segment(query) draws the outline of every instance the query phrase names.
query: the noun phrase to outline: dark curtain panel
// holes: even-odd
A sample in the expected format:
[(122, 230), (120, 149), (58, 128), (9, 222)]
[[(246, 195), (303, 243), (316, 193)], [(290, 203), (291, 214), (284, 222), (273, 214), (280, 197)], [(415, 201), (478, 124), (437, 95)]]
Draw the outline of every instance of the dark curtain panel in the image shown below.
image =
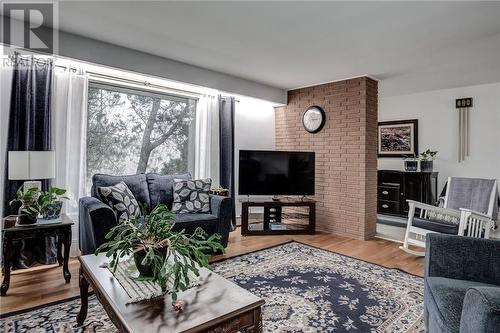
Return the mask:
[[(7, 151), (51, 151), (51, 91), (52, 63), (44, 60), (31, 57), (22, 57), (16, 53), (13, 75), (13, 81), (9, 117)], [(56, 262), (56, 253), (55, 240), (52, 236), (40, 239), (27, 239), (15, 245), (12, 257), (18, 260), (13, 264), (18, 268), (24, 268), (32, 266), (36, 262), (47, 264)], [(7, 181), (7, 169), (4, 193), (5, 200), (4, 205), (7, 214), (17, 214), (17, 207), (9, 207), (8, 203), (13, 199), (18, 188), (23, 185), (23, 181)], [(49, 184), (49, 180), (42, 180), (42, 189), (47, 190)]]
[(220, 185), (224, 188), (229, 189), (230, 196), (233, 201), (232, 224), (232, 229), (234, 230), (236, 223), (235, 203), (234, 170), (234, 131), (235, 97), (219, 97), (220, 139)]

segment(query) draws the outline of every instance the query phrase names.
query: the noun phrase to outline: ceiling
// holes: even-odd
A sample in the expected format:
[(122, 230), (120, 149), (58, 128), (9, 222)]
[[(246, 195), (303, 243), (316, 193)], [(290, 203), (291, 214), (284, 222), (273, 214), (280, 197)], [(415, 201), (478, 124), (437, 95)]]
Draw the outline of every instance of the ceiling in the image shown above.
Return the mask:
[(289, 89), (369, 74), (380, 80), (383, 94), (392, 95), (500, 81), (500, 2), (217, 2), (103, 1), (72, 1), (59, 3), (61, 30), (218, 71), (280, 88)]

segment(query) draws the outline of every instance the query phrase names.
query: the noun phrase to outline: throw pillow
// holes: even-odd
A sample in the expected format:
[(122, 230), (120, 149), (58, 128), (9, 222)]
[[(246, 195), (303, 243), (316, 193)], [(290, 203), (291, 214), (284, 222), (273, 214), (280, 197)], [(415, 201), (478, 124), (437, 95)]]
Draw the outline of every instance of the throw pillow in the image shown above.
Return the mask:
[(97, 191), (102, 201), (111, 207), (114, 211), (116, 216), (119, 223), (126, 221), (131, 217), (140, 217), (140, 207), (136, 199), (126, 184), (123, 181), (119, 183), (111, 186), (102, 187), (98, 187)]
[(173, 204), (172, 211), (176, 213), (206, 213), (210, 212), (209, 194), (211, 186), (211, 179), (201, 179), (199, 180), (175, 180), (173, 190)]
[(448, 215), (449, 214), (429, 210), (427, 213), (427, 217), (428, 219), (448, 224), (457, 225), (460, 223), (460, 218), (456, 216)]

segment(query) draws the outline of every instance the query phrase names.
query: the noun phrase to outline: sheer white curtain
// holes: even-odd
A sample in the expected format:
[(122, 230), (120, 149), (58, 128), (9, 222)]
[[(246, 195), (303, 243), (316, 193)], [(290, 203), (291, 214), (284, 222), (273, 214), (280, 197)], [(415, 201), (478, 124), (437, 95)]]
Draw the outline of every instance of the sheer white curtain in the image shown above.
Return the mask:
[[(3, 214), (4, 194), (5, 170), (7, 166), (6, 164), (7, 150), (7, 138), (9, 119), (9, 113), (11, 96), (12, 80), (13, 71), (11, 66), (9, 66), (7, 61), (2, 61), (2, 65), (0, 67), (0, 214)], [(2, 60), (6, 58), (7, 55), (2, 52)]]
[(64, 203), (64, 211), (75, 223), (73, 230), (73, 242), (70, 255), (77, 255), (78, 251), (78, 202), (79, 198), (86, 195), (86, 138), (87, 116), (87, 95), (88, 83), (87, 77), (83, 70), (73, 70), (69, 64), (66, 69), (56, 68), (54, 72), (53, 93), (53, 142), (56, 155), (56, 176), (53, 185), (67, 189), (71, 199)]
[(195, 161), (194, 165), (195, 169), (194, 176), (196, 179), (207, 178), (212, 178), (213, 187), (219, 186), (219, 104), (217, 91), (210, 90), (205, 92), (199, 99), (197, 103), (195, 135)]

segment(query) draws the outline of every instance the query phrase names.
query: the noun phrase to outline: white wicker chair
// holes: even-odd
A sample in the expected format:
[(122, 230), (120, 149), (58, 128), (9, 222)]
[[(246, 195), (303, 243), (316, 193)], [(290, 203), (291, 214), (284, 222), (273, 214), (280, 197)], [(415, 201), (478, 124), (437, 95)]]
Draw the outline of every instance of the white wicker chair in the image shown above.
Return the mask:
[[(495, 220), (498, 209), (497, 199), (498, 193), (496, 180), (492, 180), (448, 177), (446, 197), (442, 208), (411, 200), (407, 201), (409, 205), (408, 219), (404, 242), (400, 249), (414, 255), (423, 256), (425, 252), (411, 250), (408, 245), (413, 245), (425, 248), (425, 238), (428, 233), (445, 233), (480, 238), (489, 238), (490, 232), (495, 227)], [(460, 182), (468, 185), (461, 188)], [(414, 215), (418, 208), (418, 216)], [(481, 200), (473, 200), (479, 198)]]

